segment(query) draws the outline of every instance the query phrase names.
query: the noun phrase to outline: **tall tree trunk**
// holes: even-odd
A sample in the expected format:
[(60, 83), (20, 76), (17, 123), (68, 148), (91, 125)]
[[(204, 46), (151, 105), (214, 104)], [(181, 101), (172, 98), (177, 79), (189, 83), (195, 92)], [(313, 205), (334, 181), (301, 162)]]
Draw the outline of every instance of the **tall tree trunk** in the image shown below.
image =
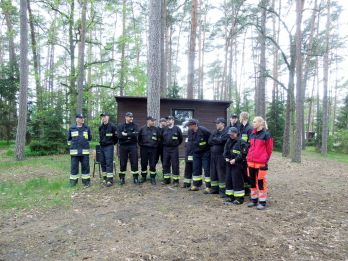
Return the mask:
[(29, 72), (28, 57), (28, 28), (27, 5), (27, 0), (20, 0), (20, 82), (19, 103), (18, 122), (17, 126), (16, 141), (16, 160), (23, 160), (25, 156), (24, 151), (26, 141), (27, 119), (27, 106), (28, 84), (28, 76)]
[(161, 87), (161, 97), (165, 97), (166, 96), (167, 76), (167, 61), (166, 57), (167, 57), (166, 53), (168, 52), (167, 37), (168, 39), (167, 26), (167, 0), (160, 0), (161, 4)]
[[(302, 89), (303, 89), (302, 96), (303, 102), (305, 99), (305, 97), (308, 78), (312, 52), (313, 46), (313, 42), (315, 30), (315, 23), (317, 15), (317, 0), (315, 0), (311, 19), (311, 29), (308, 42), (307, 55), (304, 64), (303, 74)], [(301, 120), (303, 122), (303, 126), (302, 137), (303, 137), (302, 144), (302, 149), (305, 149), (306, 143), (306, 138), (304, 128), (305, 130), (304, 121), (304, 110), (302, 113), (303, 116)]]
[(194, 74), (195, 54), (196, 37), (197, 23), (197, 16), (198, 0), (191, 0), (192, 2), (191, 17), (191, 25), (190, 42), (189, 47), (188, 62), (188, 66), (187, 87), (187, 98), (189, 99), (193, 99), (194, 97)]
[(256, 102), (255, 107), (255, 111), (256, 115), (261, 116), (265, 118), (266, 110), (265, 90), (266, 88), (266, 76), (265, 78), (266, 72), (266, 37), (265, 39), (266, 31), (266, 25), (267, 15), (266, 8), (268, 4), (268, 0), (263, 0), (261, 1), (262, 9), (261, 13), (260, 32), (259, 36), (260, 46), (260, 58), (258, 78), (257, 92), (257, 96), (255, 102)]
[(285, 121), (283, 138), (282, 151), (282, 155), (283, 157), (287, 157), (289, 156), (291, 151), (291, 147), (292, 127), (292, 122), (293, 116), (294, 110), (293, 112), (294, 96), (294, 84), (295, 70), (296, 50), (296, 46), (291, 36), (290, 38), (290, 60), (289, 75), (287, 93), (286, 109), (285, 116)]
[(71, 122), (74, 122), (75, 118), (76, 106), (76, 97), (77, 93), (76, 88), (76, 77), (75, 56), (75, 49), (74, 34), (73, 36), (74, 30), (74, 20), (75, 4), (75, 0), (71, 0), (70, 5), (69, 26), (69, 40), (70, 62), (70, 68), (69, 83), (70, 109), (70, 116)]
[(161, 82), (161, 39), (162, 35), (161, 10), (161, 5), (160, 1), (156, 0), (150, 0), (149, 19), (149, 41), (148, 64), (148, 74), (147, 103), (147, 112), (148, 116), (152, 116), (159, 119), (160, 115), (160, 104)]
[(126, 17), (127, 13), (126, 4), (126, 0), (123, 0), (122, 5), (122, 28), (121, 47), (121, 59), (120, 78), (120, 96), (123, 96), (124, 94), (125, 85), (126, 79), (125, 80), (126, 68), (125, 52), (126, 44)]
[(302, 87), (303, 78), (302, 73), (302, 56), (301, 52), (302, 34), (301, 28), (303, 4), (304, 0), (296, 0), (296, 34), (295, 38), (296, 44), (296, 118), (295, 141), (295, 152), (292, 158), (292, 162), (301, 162), (301, 158), (302, 142), (303, 138), (302, 134), (304, 121), (303, 115), (304, 111), (304, 102), (302, 92), (304, 91)]
[(78, 87), (77, 108), (77, 113), (82, 113), (83, 111), (83, 106), (84, 86), (85, 72), (84, 67), (85, 49), (86, 27), (86, 20), (87, 4), (87, 0), (83, 0), (81, 1), (82, 7), (81, 15), (80, 30), (79, 28), (80, 34), (80, 40), (78, 48), (78, 71), (79, 69), (78, 78), (78, 83), (77, 81)]
[(32, 10), (30, 4), (30, 0), (27, 0), (28, 11), (29, 15), (29, 22), (30, 28), (31, 40), (32, 46), (31, 44), (33, 55), (34, 75), (35, 82), (36, 86), (36, 95), (38, 111), (41, 111), (43, 107), (43, 102), (42, 91), (40, 75), (39, 68), (40, 65), (38, 55), (38, 47), (36, 39), (34, 23), (34, 18), (32, 12)]
[(323, 60), (323, 114), (322, 121), (323, 119), (322, 126), (322, 140), (321, 151), (322, 155), (327, 155), (328, 131), (328, 123), (329, 119), (328, 114), (328, 84), (329, 62), (329, 52), (330, 30), (330, 9), (331, 1), (329, 0), (327, 2), (327, 19), (326, 24), (325, 45), (325, 51)]

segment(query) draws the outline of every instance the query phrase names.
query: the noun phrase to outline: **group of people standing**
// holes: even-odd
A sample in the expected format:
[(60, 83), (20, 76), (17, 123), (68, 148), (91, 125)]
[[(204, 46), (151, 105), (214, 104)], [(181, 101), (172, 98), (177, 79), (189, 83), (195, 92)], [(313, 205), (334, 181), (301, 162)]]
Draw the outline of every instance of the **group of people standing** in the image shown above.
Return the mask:
[[(272, 153), (273, 141), (267, 129), (267, 125), (263, 117), (255, 117), (251, 126), (248, 121), (248, 113), (242, 112), (239, 116), (235, 114), (231, 115), (229, 123), (223, 118), (217, 118), (215, 122), (217, 128), (211, 132), (195, 119), (191, 119), (185, 124), (188, 128), (187, 137), (185, 141), (185, 160), (184, 181), (181, 187), (197, 192), (205, 182), (204, 194), (218, 194), (225, 199), (226, 204), (238, 205), (243, 204), (245, 196), (250, 196), (249, 208), (255, 206), (260, 210), (265, 208), (267, 199), (267, 185), (266, 181), (267, 165)], [(133, 115), (130, 111), (125, 116), (125, 121), (117, 126), (110, 122), (108, 113), (101, 113), (101, 124), (99, 128), (100, 156), (100, 161), (102, 169), (103, 182), (108, 188), (114, 184), (114, 145), (118, 143), (119, 149), (119, 184), (124, 186), (128, 160), (129, 161), (134, 184), (146, 183), (149, 176), (152, 185), (156, 185), (157, 165), (160, 160), (162, 164), (163, 180), (161, 184), (165, 185), (172, 184), (178, 188), (180, 179), (179, 146), (184, 140), (183, 134), (180, 128), (175, 125), (175, 118), (171, 116), (159, 119), (159, 126), (156, 128), (156, 119), (150, 116), (146, 117), (147, 123), (140, 128), (133, 121)], [(89, 127), (85, 125), (83, 115), (76, 114), (76, 124), (69, 129), (68, 136), (68, 141), (70, 145), (71, 165), (70, 185), (75, 186), (78, 181), (78, 166), (81, 161), (82, 183), (86, 186), (90, 186), (89, 161), (89, 143), (92, 139)], [(140, 160), (141, 170), (139, 179), (138, 158), (138, 145), (140, 149)]]

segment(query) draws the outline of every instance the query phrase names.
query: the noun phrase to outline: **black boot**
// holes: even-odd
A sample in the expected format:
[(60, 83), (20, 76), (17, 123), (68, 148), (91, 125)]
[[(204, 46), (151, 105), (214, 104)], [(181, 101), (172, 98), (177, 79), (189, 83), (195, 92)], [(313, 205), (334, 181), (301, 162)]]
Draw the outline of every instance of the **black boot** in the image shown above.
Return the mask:
[(111, 187), (113, 184), (113, 178), (108, 178), (106, 181), (106, 185), (107, 187)]
[(156, 178), (154, 177), (152, 177), (150, 178), (151, 182), (152, 185), (156, 185)]
[(142, 175), (141, 180), (140, 178), (140, 183), (145, 183), (147, 180), (147, 176), (146, 175)]
[(254, 207), (258, 205), (258, 199), (253, 199), (246, 205), (249, 207)]
[(239, 205), (243, 204), (244, 200), (244, 197), (236, 197), (234, 201), (233, 202), (234, 205)]
[(90, 179), (82, 179), (82, 184), (83, 182), (84, 187), (89, 187), (91, 182), (90, 183)]
[(120, 177), (119, 183), (120, 185), (124, 185), (125, 183), (125, 177), (121, 176), (123, 177)]
[(133, 179), (133, 183), (137, 185), (140, 184), (138, 177), (139, 176), (134, 176)]
[(228, 194), (224, 201), (224, 204), (229, 205), (233, 205), (234, 200), (235, 200), (234, 196), (228, 196)]
[(75, 187), (77, 184), (78, 183), (78, 179), (70, 179), (70, 187)]

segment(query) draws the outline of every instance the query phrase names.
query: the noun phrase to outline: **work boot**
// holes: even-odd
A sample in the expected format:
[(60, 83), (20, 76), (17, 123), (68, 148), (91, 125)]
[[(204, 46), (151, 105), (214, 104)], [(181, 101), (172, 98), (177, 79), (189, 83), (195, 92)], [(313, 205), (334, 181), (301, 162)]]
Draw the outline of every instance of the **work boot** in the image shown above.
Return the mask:
[(124, 185), (125, 183), (125, 177), (120, 177), (119, 185), (120, 183), (120, 185)]
[(156, 178), (155, 177), (152, 177), (151, 176), (150, 181), (152, 185), (156, 185)]
[(243, 204), (244, 200), (244, 198), (243, 197), (239, 197), (235, 199), (232, 203), (235, 205), (239, 205)]
[(226, 205), (233, 205), (234, 197), (232, 196), (233, 197), (227, 196), (224, 201), (223, 203)]
[(86, 180), (82, 180), (82, 182), (84, 186), (85, 187), (89, 187), (91, 183), (90, 180), (91, 179), (84, 179)]
[(189, 183), (184, 183), (179, 187), (184, 188), (188, 188), (192, 185)]
[(258, 203), (256, 207), (257, 210), (264, 210), (266, 207), (266, 203)]
[(106, 182), (106, 187), (111, 187), (113, 184), (113, 182), (109, 181)]
[(249, 207), (254, 207), (258, 205), (258, 204), (257, 200), (252, 200), (246, 205)]
[(192, 185), (189, 190), (190, 191), (199, 191), (199, 187)]
[(210, 188), (205, 188), (204, 192), (202, 193), (207, 194), (219, 194), (218, 190)]
[(139, 181), (138, 177), (134, 177), (133, 179), (133, 183), (137, 185), (140, 184)]
[(77, 185), (78, 181), (76, 178), (76, 180), (70, 179), (70, 187), (75, 187)]
[(145, 183), (147, 181), (147, 177), (146, 176), (142, 176), (140, 180), (140, 183)]

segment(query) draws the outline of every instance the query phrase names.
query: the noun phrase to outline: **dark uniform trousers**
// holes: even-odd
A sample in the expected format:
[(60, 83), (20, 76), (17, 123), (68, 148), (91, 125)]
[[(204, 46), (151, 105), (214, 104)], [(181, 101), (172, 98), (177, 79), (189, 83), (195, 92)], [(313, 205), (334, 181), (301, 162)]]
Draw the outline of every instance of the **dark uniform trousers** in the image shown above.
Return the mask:
[(213, 191), (219, 191), (223, 193), (225, 193), (225, 189), (226, 187), (225, 183), (226, 177), (226, 163), (224, 158), (222, 154), (216, 154), (212, 153), (211, 156), (210, 169), (211, 183), (211, 187)]
[(199, 187), (202, 186), (203, 177), (202, 174), (202, 167), (204, 171), (204, 173), (205, 179), (204, 179), (206, 187), (209, 188), (211, 187), (210, 168), (210, 151), (209, 150), (199, 153), (194, 153), (193, 156), (193, 175), (192, 173), (193, 186)]
[(107, 145), (105, 146), (100, 146), (100, 161), (103, 174), (105, 179), (108, 181), (112, 182), (113, 180), (113, 171), (114, 151), (114, 145)]
[(245, 194), (244, 185), (243, 173), (243, 169), (241, 165), (240, 164), (236, 164), (232, 165), (228, 162), (227, 161), (226, 172), (226, 192), (225, 192), (228, 197), (237, 199), (240, 198), (244, 198)]
[(185, 161), (184, 178), (184, 184), (188, 186), (191, 185), (193, 170), (193, 156), (188, 156)]
[(119, 177), (121, 178), (125, 177), (126, 172), (127, 170), (127, 166), (128, 158), (129, 158), (131, 166), (131, 174), (132, 172), (134, 178), (138, 178), (139, 175), (138, 170), (138, 158), (137, 145), (135, 144), (123, 144), (119, 146), (120, 168)]
[(142, 177), (146, 177), (147, 175), (147, 167), (149, 164), (150, 173), (150, 177), (154, 177), (156, 176), (156, 172), (157, 154), (157, 148), (155, 147), (150, 147), (142, 146), (140, 147), (141, 165), (141, 173)]
[[(179, 167), (179, 151), (178, 146), (174, 147), (163, 146), (163, 171), (164, 183), (169, 184), (171, 181), (171, 174), (172, 174), (172, 178), (174, 183), (179, 183), (180, 174)], [(171, 171), (172, 168), (172, 172)]]
[(71, 171), (70, 180), (74, 181), (78, 181), (79, 165), (81, 162), (81, 173), (82, 183), (84, 184), (88, 184), (90, 181), (90, 170), (89, 159), (89, 155), (84, 155), (80, 156), (71, 156)]

